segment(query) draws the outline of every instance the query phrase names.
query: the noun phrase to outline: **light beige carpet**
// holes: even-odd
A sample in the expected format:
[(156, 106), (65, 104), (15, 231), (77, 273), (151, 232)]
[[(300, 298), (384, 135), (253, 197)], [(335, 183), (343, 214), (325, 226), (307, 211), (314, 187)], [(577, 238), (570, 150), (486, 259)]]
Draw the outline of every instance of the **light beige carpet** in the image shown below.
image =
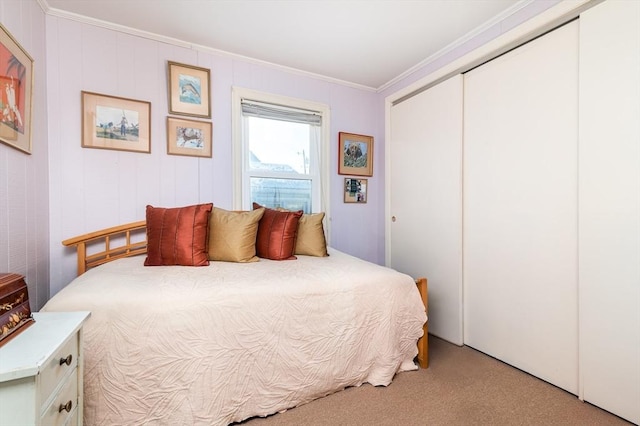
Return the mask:
[(241, 423), (242, 426), (306, 425), (312, 426), (331, 425), (565, 425), (587, 426), (630, 425), (625, 421), (596, 407), (580, 401), (573, 395), (468, 347), (458, 347), (430, 335), (430, 367), (425, 370), (399, 373), (389, 387), (375, 387), (367, 385), (347, 389), (290, 410), (264, 418), (254, 418)]

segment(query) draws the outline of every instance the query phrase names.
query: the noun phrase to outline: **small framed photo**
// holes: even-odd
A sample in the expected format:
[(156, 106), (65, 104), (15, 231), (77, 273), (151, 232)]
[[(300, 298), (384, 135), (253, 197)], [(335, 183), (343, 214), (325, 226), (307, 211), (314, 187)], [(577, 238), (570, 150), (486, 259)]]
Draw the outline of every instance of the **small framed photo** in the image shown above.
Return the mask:
[(187, 65), (169, 61), (168, 66), (169, 94), (169, 113), (177, 115), (185, 115), (202, 118), (211, 118), (210, 79), (210, 69)]
[(167, 153), (171, 155), (177, 155), (201, 157), (212, 157), (212, 124), (208, 122), (167, 117)]
[(151, 153), (151, 131), (150, 127), (151, 107), (151, 102), (82, 91), (82, 147), (89, 148), (107, 149), (147, 153)]
[(340, 132), (339, 135), (339, 154), (338, 173), (342, 175), (369, 176), (373, 176), (373, 137), (369, 136)]
[(0, 23), (0, 67), (1, 71), (0, 76), (0, 142), (4, 143), (28, 154), (32, 152), (31, 123), (33, 83), (33, 60), (30, 56), (4, 27)]
[(344, 203), (367, 203), (367, 179), (345, 178), (345, 184)]

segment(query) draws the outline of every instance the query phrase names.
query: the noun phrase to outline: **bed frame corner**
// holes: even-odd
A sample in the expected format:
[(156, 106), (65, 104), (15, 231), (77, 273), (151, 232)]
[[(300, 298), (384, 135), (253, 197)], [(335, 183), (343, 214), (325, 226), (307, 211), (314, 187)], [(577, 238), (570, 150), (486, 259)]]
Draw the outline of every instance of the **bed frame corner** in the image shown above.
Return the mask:
[[(419, 366), (426, 369), (429, 365), (428, 340), (428, 319), (423, 326), (423, 336), (419, 339), (417, 344), (418, 348), (418, 354), (417, 358)], [(428, 283), (427, 278), (423, 277), (415, 279), (416, 284), (426, 311), (428, 316)]]

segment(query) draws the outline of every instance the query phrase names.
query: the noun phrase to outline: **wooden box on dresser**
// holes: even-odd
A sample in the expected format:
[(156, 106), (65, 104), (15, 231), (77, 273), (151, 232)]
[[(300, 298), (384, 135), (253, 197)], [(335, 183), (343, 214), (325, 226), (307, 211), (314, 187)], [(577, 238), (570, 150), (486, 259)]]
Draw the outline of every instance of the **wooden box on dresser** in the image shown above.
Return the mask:
[(60, 312), (58, 313), (34, 313), (35, 323), (0, 348), (0, 425), (82, 425), (83, 385), (83, 344), (82, 327), (90, 312)]

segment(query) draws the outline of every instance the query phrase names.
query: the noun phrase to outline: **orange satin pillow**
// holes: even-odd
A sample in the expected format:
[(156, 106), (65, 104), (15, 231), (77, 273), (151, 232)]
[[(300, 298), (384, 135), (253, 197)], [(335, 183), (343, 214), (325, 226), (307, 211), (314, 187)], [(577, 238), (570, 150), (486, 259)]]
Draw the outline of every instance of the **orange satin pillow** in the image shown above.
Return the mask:
[(147, 257), (144, 263), (145, 266), (179, 265), (186, 266), (205, 266), (209, 265), (207, 246), (208, 242), (208, 233), (209, 215), (213, 207), (212, 203), (173, 208), (159, 208), (147, 205), (146, 210), (147, 242)]
[[(294, 252), (299, 221), (303, 213), (301, 210), (295, 212), (285, 211), (281, 211), (265, 208), (264, 214), (259, 222), (256, 240), (256, 253), (258, 257), (274, 260), (283, 260), (296, 259)], [(256, 209), (263, 207), (257, 203), (253, 203), (253, 208)]]

